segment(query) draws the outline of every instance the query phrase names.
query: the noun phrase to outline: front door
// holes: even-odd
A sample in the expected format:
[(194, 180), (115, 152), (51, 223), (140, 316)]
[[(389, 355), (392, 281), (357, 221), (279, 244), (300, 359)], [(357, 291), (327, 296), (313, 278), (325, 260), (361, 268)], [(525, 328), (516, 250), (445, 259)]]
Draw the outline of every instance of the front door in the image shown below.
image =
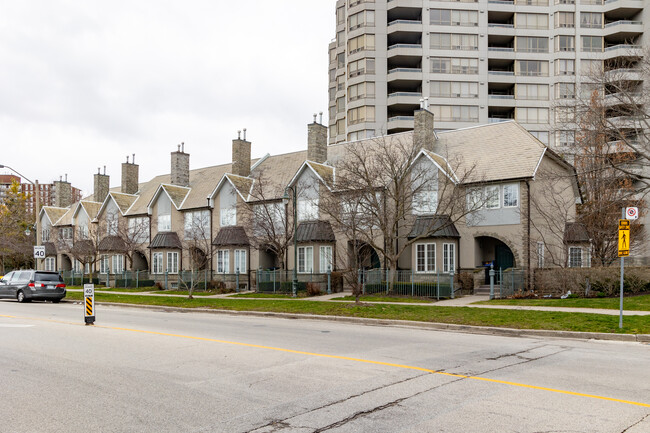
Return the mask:
[(514, 258), (513, 254), (509, 248), (504, 244), (499, 244), (495, 246), (495, 270), (499, 269), (504, 270), (508, 268), (512, 268), (514, 265)]

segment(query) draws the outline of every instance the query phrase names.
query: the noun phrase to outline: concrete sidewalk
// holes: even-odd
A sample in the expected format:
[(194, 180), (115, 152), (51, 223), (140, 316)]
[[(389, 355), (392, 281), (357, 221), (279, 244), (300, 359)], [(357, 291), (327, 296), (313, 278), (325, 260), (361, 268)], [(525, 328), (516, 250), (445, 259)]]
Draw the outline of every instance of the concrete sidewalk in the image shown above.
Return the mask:
[[(439, 307), (463, 307), (493, 309), (516, 310), (568, 312), (592, 314), (613, 315), (619, 315), (619, 309), (576, 308), (568, 307), (491, 305), (474, 303), (489, 300), (489, 296), (470, 295), (457, 298), (443, 300), (436, 302), (420, 302), (416, 303), (392, 302), (376, 302), (362, 301), (365, 303), (395, 305), (401, 305)], [(278, 298), (234, 297), (233, 293), (204, 296), (195, 296), (195, 299), (217, 299), (262, 300), (264, 301), (271, 300), (313, 301), (324, 302), (334, 302), (349, 303), (352, 301), (344, 300), (333, 300), (333, 299), (351, 295), (351, 292), (342, 292), (306, 298)], [(188, 295), (172, 294), (166, 294), (164, 292), (130, 292), (104, 291), (100, 289), (95, 293), (148, 296), (154, 297), (161, 296), (186, 298)], [(623, 316), (650, 316), (650, 311), (643, 311), (623, 310)], [(70, 292), (82, 292), (82, 289), (69, 289)], [(256, 293), (250, 291), (245, 293)]]

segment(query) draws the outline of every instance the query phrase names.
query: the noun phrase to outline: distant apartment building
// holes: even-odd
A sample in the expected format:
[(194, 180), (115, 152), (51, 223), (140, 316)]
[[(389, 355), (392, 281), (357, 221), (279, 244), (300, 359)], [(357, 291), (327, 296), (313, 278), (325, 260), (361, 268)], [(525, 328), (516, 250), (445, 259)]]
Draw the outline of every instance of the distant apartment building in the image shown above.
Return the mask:
[(649, 8), (644, 0), (337, 0), (336, 5), (336, 36), (329, 46), (329, 144), (412, 130), (414, 126), (414, 111), (419, 108), (421, 99), (428, 98), (430, 109), (435, 114), (436, 130), (441, 131), (514, 119), (545, 144), (559, 149), (574, 142), (575, 128), (570, 127), (571, 100), (592, 90), (585, 75), (601, 69), (605, 73), (630, 72), (626, 77), (643, 87), (644, 79), (634, 68), (648, 43)]
[[(51, 206), (66, 207), (77, 201), (81, 200), (81, 190), (72, 186), (67, 180), (60, 179), (51, 183), (38, 184), (40, 195), (40, 206)], [(34, 212), (36, 202), (35, 185), (28, 182), (21, 182), (21, 178), (14, 175), (5, 174), (0, 176), (0, 202), (4, 201), (8, 190), (14, 181), (20, 183), (22, 192), (26, 194), (27, 198), (26, 206), (30, 212)]]

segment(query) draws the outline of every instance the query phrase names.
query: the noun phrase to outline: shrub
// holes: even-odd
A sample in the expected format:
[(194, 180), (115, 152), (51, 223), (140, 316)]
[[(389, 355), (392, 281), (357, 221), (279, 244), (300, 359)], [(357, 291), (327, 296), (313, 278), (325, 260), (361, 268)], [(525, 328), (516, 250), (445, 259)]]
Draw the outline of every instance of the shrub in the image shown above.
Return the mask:
[[(588, 296), (607, 297), (618, 296), (620, 289), (620, 266), (585, 268), (567, 268), (539, 269), (535, 271), (534, 278), (535, 291), (540, 295), (549, 295), (557, 297), (570, 291), (580, 297)], [(629, 294), (639, 294), (650, 290), (650, 267), (630, 267), (625, 269), (624, 284), (624, 293)], [(589, 291), (587, 291), (587, 280), (589, 284)]]
[(307, 296), (319, 296), (322, 294), (321, 291), (320, 286), (318, 283), (314, 283), (310, 282), (311, 283), (307, 283), (306, 288)]

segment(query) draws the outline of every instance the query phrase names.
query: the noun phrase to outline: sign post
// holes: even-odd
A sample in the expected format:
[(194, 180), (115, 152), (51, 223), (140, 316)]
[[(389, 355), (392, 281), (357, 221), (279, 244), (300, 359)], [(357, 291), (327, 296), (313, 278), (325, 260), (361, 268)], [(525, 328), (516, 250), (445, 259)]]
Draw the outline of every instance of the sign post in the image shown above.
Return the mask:
[(94, 284), (84, 284), (84, 317), (86, 325), (93, 325), (95, 321), (94, 303)]
[(623, 304), (624, 282), (624, 257), (629, 256), (630, 240), (630, 221), (626, 219), (626, 209), (622, 208), (622, 219), (619, 220), (618, 231), (618, 255), (621, 259), (620, 282), (620, 295), (619, 328), (623, 328)]
[(34, 258), (37, 259), (44, 259), (46, 255), (45, 248), (45, 246), (34, 246), (33, 248)]

